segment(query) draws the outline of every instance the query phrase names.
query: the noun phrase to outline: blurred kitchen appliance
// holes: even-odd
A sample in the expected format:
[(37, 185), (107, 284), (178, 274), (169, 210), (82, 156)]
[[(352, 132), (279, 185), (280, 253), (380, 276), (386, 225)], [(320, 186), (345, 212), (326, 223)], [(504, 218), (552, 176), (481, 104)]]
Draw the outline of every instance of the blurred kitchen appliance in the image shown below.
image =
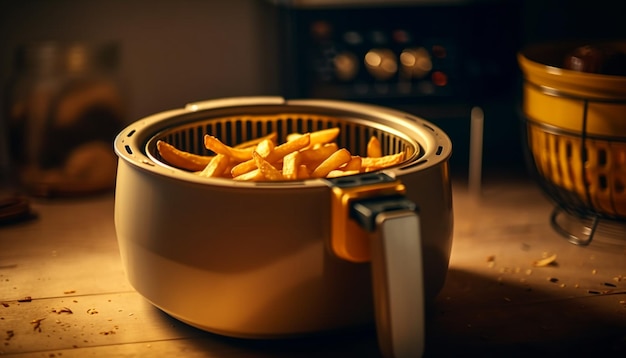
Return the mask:
[(23, 45), (16, 50), (14, 71), (8, 87), (5, 111), (9, 135), (9, 150), (19, 183), (29, 195), (50, 197), (83, 195), (112, 189), (115, 182), (116, 158), (111, 146), (114, 137), (124, 124), (125, 104), (122, 86), (117, 70), (119, 49), (115, 43), (94, 44), (90, 43), (65, 43), (53, 41), (46, 41)]
[[(470, 118), (472, 109), (478, 107), (484, 112), (486, 121), (484, 140), (486, 161), (509, 162), (521, 157), (514, 109), (515, 87), (518, 71), (515, 56), (519, 44), (520, 18), (520, 1), (327, 1), (303, 0), (299, 1), (276, 1), (281, 15), (282, 50), (279, 56), (282, 60), (284, 97), (344, 99), (390, 106), (422, 116), (444, 129), (452, 139), (456, 149), (451, 161), (453, 167), (467, 167), (469, 158), (465, 153), (470, 144)], [(507, 132), (512, 132), (511, 138), (507, 138)]]

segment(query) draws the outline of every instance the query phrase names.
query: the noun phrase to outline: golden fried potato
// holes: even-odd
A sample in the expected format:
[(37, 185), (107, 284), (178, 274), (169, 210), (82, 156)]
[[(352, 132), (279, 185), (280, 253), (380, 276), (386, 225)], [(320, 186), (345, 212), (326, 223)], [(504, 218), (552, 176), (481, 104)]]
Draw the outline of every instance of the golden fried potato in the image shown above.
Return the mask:
[(267, 180), (273, 181), (278, 180), (285, 180), (282, 174), (279, 170), (274, 167), (259, 154), (257, 152), (253, 152), (253, 159), (256, 165), (263, 176)]
[(337, 177), (373, 171), (401, 163), (404, 159), (404, 152), (384, 155), (378, 138), (373, 136), (368, 140), (365, 157), (351, 154), (349, 150), (341, 148), (334, 142), (339, 134), (339, 128), (330, 128), (306, 133), (292, 133), (286, 136), (287, 140), (280, 144), (276, 144), (276, 132), (232, 146), (225, 144), (215, 137), (208, 134), (204, 136), (204, 143), (206, 148), (217, 154), (213, 156), (202, 156), (182, 151), (162, 141), (157, 141), (157, 148), (162, 158), (167, 162), (182, 169), (193, 171), (204, 177), (224, 177), (236, 180), (252, 181), (303, 180), (311, 178)]
[(300, 160), (301, 152), (295, 151), (286, 155), (283, 159), (282, 175), (283, 175), (285, 179), (290, 180), (298, 180), (298, 170), (300, 167)]
[(180, 169), (191, 171), (201, 171), (209, 164), (213, 157), (211, 156), (202, 156), (180, 150), (164, 141), (160, 140), (157, 143), (157, 149), (160, 155), (167, 163)]
[[(317, 145), (330, 143), (336, 139), (340, 131), (340, 130), (337, 126), (332, 128), (315, 131), (308, 133), (310, 136), (310, 143), (308, 147), (311, 148)], [(293, 140), (303, 135), (299, 133), (292, 133), (287, 136), (287, 141)]]
[(219, 177), (223, 176), (230, 163), (230, 158), (223, 154), (217, 154), (209, 163), (199, 174), (200, 176), (207, 177)]
[(319, 178), (326, 177), (331, 171), (336, 169), (343, 165), (351, 160), (352, 156), (350, 152), (347, 149), (343, 148), (335, 152), (325, 160), (318, 166), (315, 169), (311, 174), (311, 177), (315, 178)]
[(260, 181), (264, 179), (264, 176), (258, 168), (253, 170), (235, 177), (233, 177), (233, 180), (246, 181)]
[[(265, 156), (263, 158), (271, 164), (281, 159), (290, 152), (297, 151), (309, 145), (310, 141), (310, 135), (309, 133), (277, 146)], [(254, 159), (251, 159), (240, 163), (232, 168), (231, 175), (235, 177), (253, 170), (257, 167), (256, 163)]]
[(381, 145), (379, 139), (375, 136), (371, 136), (369, 141), (368, 142), (366, 152), (367, 150), (367, 156), (370, 157), (381, 157), (382, 155), (382, 150)]
[(344, 171), (359, 171), (362, 167), (362, 158), (359, 156), (352, 156), (352, 158), (346, 163), (340, 169)]
[(204, 143), (206, 148), (218, 154), (222, 154), (231, 158), (237, 161), (244, 161), (248, 160), (252, 158), (252, 153), (256, 147), (238, 148), (234, 148), (227, 145), (223, 143), (215, 137), (210, 135), (204, 135)]
[(316, 167), (325, 160), (331, 155), (339, 149), (336, 143), (327, 143), (329, 144), (322, 145), (315, 148), (305, 149), (300, 151), (301, 155), (301, 163), (309, 167), (314, 168)]
[(362, 157), (362, 167), (366, 168), (366, 171), (372, 171), (380, 169), (401, 163), (404, 159), (404, 151), (399, 153), (393, 154), (380, 157)]

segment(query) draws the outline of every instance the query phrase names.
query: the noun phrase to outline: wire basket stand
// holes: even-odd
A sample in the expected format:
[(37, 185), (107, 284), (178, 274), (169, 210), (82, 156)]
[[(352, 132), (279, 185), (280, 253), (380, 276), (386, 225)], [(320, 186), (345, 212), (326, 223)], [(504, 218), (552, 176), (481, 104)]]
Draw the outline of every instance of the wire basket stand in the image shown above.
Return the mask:
[(579, 131), (568, 130), (529, 117), (521, 110), (524, 154), (529, 173), (555, 205), (550, 217), (551, 226), (559, 234), (575, 245), (588, 246), (599, 232), (613, 244), (622, 245), (626, 244), (626, 194), (626, 136), (610, 136), (593, 134), (588, 132), (588, 111), (590, 104), (600, 102), (626, 106), (626, 100), (614, 100), (578, 97), (553, 89), (526, 82), (526, 85), (533, 86), (544, 94), (581, 101), (584, 109), (582, 115), (581, 127)]

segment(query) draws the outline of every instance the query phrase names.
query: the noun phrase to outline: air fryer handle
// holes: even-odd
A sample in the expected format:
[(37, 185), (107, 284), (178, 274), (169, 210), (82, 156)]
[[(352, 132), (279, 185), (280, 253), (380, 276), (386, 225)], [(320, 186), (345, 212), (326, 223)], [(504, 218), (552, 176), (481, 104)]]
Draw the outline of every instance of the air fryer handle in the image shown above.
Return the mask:
[(420, 221), (414, 204), (405, 198), (386, 200), (378, 199), (373, 202), (357, 202), (352, 205), (351, 216), (363, 227), (371, 233), (371, 260), (377, 333), (381, 352), (387, 357), (421, 357), (424, 352), (424, 302), (422, 252), (420, 230)]

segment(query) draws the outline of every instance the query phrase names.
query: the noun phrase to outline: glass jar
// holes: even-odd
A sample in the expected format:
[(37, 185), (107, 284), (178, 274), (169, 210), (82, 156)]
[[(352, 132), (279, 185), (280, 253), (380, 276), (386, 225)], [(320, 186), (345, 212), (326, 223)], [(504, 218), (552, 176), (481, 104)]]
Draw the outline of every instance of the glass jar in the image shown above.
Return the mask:
[(16, 52), (15, 71), (9, 85), (6, 116), (9, 130), (9, 148), (20, 183), (26, 192), (34, 196), (54, 197), (83, 195), (110, 190), (114, 187), (117, 161), (112, 145), (115, 136), (123, 127), (125, 120), (125, 102), (117, 71), (118, 47), (114, 44), (100, 44), (43, 42), (20, 47)]

